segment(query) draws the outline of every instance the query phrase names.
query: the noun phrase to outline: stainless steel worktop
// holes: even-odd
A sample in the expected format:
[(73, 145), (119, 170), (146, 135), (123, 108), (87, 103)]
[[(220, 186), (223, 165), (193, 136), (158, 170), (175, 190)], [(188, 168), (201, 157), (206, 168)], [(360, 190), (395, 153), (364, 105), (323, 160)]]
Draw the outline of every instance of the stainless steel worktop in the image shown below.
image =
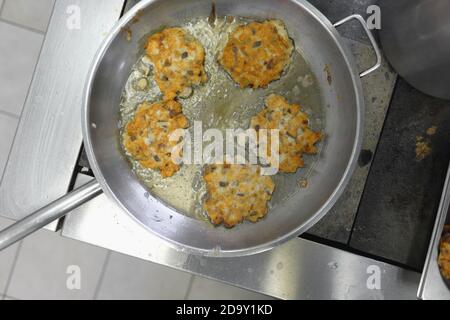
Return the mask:
[[(79, 153), (82, 140), (81, 126), (80, 122), (83, 90), (89, 67), (101, 41), (120, 16), (124, 0), (98, 0), (94, 1), (82, 0), (57, 0), (25, 105), (15, 139), (0, 187), (0, 211), (5, 217), (18, 220), (67, 193)], [(79, 18), (80, 25), (72, 25), (71, 21)], [(56, 229), (56, 222), (50, 228)], [(75, 7), (75, 11), (67, 10)]]
[[(200, 257), (174, 249), (139, 225), (103, 194), (75, 210), (66, 217), (62, 235), (143, 259), (149, 261), (217, 280), (282, 299), (415, 299), (420, 275), (394, 266), (302, 239), (298, 238), (272, 250), (256, 255), (238, 258), (220, 258)], [(375, 269), (380, 272), (380, 289), (371, 289), (366, 285)], [(84, 184), (92, 178), (80, 174), (77, 184)]]
[[(61, 236), (73, 238), (149, 261), (207, 277), (276, 297), (287, 299), (415, 299), (420, 275), (398, 267), (303, 239), (297, 238), (271, 251), (243, 258), (208, 258), (196, 256), (171, 248), (167, 244), (144, 229), (107, 199), (102, 195), (77, 209), (66, 217)], [(78, 122), (84, 80), (90, 60), (104, 35), (119, 17), (124, 0), (76, 0), (58, 0), (27, 102), (24, 108), (24, 114), (6, 171), (5, 178), (0, 187), (0, 212), (8, 212), (10, 218), (21, 218), (28, 212), (64, 194), (68, 189), (81, 144), (81, 129)], [(66, 7), (70, 5), (78, 5), (81, 9), (81, 30), (68, 30), (64, 27), (67, 17)], [(379, 270), (380, 286), (371, 287), (371, 282)], [(85, 183), (90, 177), (79, 175), (77, 184)], [(25, 203), (16, 203), (24, 193), (28, 195)], [(30, 155), (25, 160), (23, 154)]]

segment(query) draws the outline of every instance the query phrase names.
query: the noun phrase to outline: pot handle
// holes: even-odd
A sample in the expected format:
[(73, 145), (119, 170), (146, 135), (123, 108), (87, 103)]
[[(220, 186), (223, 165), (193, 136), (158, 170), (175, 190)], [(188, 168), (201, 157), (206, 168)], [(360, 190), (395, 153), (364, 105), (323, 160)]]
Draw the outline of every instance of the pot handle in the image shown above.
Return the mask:
[(354, 14), (354, 15), (349, 16), (335, 23), (333, 26), (336, 27), (340, 26), (349, 21), (354, 19), (360, 22), (370, 41), (373, 48), (375, 52), (377, 61), (375, 65), (365, 71), (360, 73), (361, 78), (368, 75), (378, 69), (381, 65), (381, 52), (379, 47), (372, 33), (369, 29), (366, 24), (366, 22), (362, 16), (358, 14)]
[(94, 178), (94, 180), (86, 184), (49, 204), (10, 226), (0, 232), (0, 250), (4, 249), (27, 236), (45, 226), (51, 222), (63, 216), (72, 210), (86, 202), (101, 194), (102, 190), (98, 182)]

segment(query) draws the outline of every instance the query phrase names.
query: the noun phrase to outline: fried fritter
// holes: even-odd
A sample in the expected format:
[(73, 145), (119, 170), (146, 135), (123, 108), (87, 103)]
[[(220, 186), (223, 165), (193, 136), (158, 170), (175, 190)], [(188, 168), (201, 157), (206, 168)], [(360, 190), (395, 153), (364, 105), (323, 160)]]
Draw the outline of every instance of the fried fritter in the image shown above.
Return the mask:
[(231, 76), (241, 87), (264, 88), (271, 82), (280, 78), (282, 73), (289, 65), (294, 47), (292, 40), (288, 36), (284, 23), (278, 20), (270, 20), (263, 22), (252, 22), (248, 24), (237, 27), (230, 35), (227, 43), (218, 61)]
[(208, 197), (204, 204), (204, 208), (213, 224), (218, 225), (223, 223), (225, 227), (231, 228), (245, 220), (256, 222), (261, 219), (267, 214), (268, 210), (267, 204), (270, 200), (275, 187), (274, 183), (270, 177), (261, 175), (259, 166), (255, 165), (249, 165), (229, 164), (217, 165), (213, 164), (206, 167), (204, 174), (204, 179), (207, 187)]
[(173, 99), (178, 96), (182, 97), (188, 97), (193, 90), (192, 86), (203, 84), (207, 79), (206, 73), (204, 68), (205, 52), (203, 47), (198, 40), (181, 28), (167, 28), (162, 31), (152, 35), (147, 39), (146, 52), (151, 62), (153, 63), (155, 72), (155, 80), (164, 96), (165, 100)]
[(189, 126), (187, 118), (183, 115), (181, 106), (177, 101), (169, 100), (170, 101), (157, 102), (152, 104), (144, 103), (139, 106), (134, 117), (126, 126), (123, 135), (123, 143), (126, 150), (132, 157), (140, 162), (143, 167), (158, 170), (160, 171), (163, 177), (169, 177), (175, 174), (181, 167), (172, 160), (172, 150), (177, 145), (178, 141), (170, 141), (170, 136), (176, 129), (184, 129)]
[[(286, 173), (295, 173), (297, 169), (304, 166), (304, 161), (301, 154), (317, 154), (317, 149), (315, 144), (322, 139), (322, 133), (311, 131), (307, 114), (301, 111), (300, 105), (294, 104), (289, 104), (284, 97), (277, 95), (271, 95), (266, 98), (266, 107), (260, 112), (252, 118), (250, 126), (258, 132), (262, 129), (279, 129), (279, 171)], [(270, 151), (270, 135), (268, 141), (268, 150)], [(273, 163), (268, 158), (268, 163)], [(268, 154), (270, 159), (270, 152)]]
[(444, 229), (448, 232), (444, 232), (444, 236), (442, 238), (440, 242), (439, 250), (438, 263), (442, 276), (446, 279), (450, 279), (450, 226), (448, 226)]

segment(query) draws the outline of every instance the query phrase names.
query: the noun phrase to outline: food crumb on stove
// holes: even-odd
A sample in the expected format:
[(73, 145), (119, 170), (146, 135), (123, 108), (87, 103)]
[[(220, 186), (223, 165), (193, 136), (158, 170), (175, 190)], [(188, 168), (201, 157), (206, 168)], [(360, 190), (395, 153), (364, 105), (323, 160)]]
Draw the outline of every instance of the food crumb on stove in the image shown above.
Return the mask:
[(432, 136), (436, 134), (437, 128), (436, 126), (430, 126), (432, 127), (428, 128), (426, 132), (428, 136)]
[(423, 136), (417, 136), (416, 139), (416, 146), (415, 150), (416, 158), (417, 161), (421, 161), (428, 157), (431, 153), (432, 149), (429, 144), (429, 141), (425, 140)]

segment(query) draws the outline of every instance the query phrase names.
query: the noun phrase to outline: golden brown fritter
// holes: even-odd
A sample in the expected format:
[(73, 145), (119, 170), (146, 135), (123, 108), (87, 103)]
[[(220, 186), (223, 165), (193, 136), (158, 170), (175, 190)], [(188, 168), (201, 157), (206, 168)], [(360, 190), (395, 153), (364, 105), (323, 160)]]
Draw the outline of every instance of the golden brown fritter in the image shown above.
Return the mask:
[(446, 226), (445, 230), (448, 232), (444, 231), (444, 235), (441, 240), (439, 248), (438, 264), (440, 269), (441, 273), (445, 279), (449, 279), (450, 281), (450, 226)]
[(241, 88), (250, 87), (256, 88), (265, 87), (271, 82), (280, 78), (282, 73), (289, 64), (294, 47), (292, 41), (289, 37), (283, 22), (276, 20), (269, 20), (264, 22), (252, 22), (248, 24), (237, 27), (231, 34), (221, 56), (219, 58), (219, 62), (235, 81), (239, 84)]
[[(271, 95), (266, 98), (266, 107), (260, 112), (252, 118), (250, 126), (258, 132), (262, 129), (277, 129), (280, 131), (279, 138), (279, 171), (286, 173), (294, 173), (299, 168), (304, 166), (304, 162), (302, 158), (302, 154), (317, 154), (317, 149), (315, 144), (322, 139), (322, 133), (311, 131), (307, 114), (301, 111), (301, 107), (296, 104), (289, 104), (284, 97), (277, 95)], [(270, 157), (270, 135), (268, 141), (268, 154)], [(268, 161), (273, 164), (273, 161)]]
[(213, 224), (218, 225), (223, 223), (226, 227), (230, 228), (240, 223), (244, 220), (248, 220), (252, 222), (256, 222), (261, 219), (267, 214), (268, 210), (267, 204), (270, 200), (275, 187), (274, 183), (270, 177), (261, 175), (259, 166), (255, 165), (249, 165), (229, 164), (217, 165), (213, 164), (206, 167), (204, 174), (204, 179), (207, 187), (208, 197), (204, 204), (204, 208)]
[(169, 100), (170, 101), (157, 102), (152, 104), (144, 103), (139, 106), (134, 117), (126, 126), (123, 135), (123, 143), (126, 150), (132, 157), (140, 162), (143, 167), (158, 170), (160, 171), (163, 177), (169, 177), (175, 174), (181, 167), (172, 161), (172, 150), (177, 145), (178, 141), (170, 141), (170, 136), (176, 129), (184, 129), (188, 127), (188, 119), (183, 115), (181, 106), (177, 101)]
[(165, 100), (173, 99), (178, 96), (183, 97), (189, 96), (192, 91), (192, 87), (204, 83), (207, 79), (206, 73), (204, 69), (205, 53), (203, 46), (191, 35), (181, 28), (167, 28), (162, 31), (152, 35), (147, 39), (146, 52), (154, 66), (155, 74), (155, 79), (163, 95)]

